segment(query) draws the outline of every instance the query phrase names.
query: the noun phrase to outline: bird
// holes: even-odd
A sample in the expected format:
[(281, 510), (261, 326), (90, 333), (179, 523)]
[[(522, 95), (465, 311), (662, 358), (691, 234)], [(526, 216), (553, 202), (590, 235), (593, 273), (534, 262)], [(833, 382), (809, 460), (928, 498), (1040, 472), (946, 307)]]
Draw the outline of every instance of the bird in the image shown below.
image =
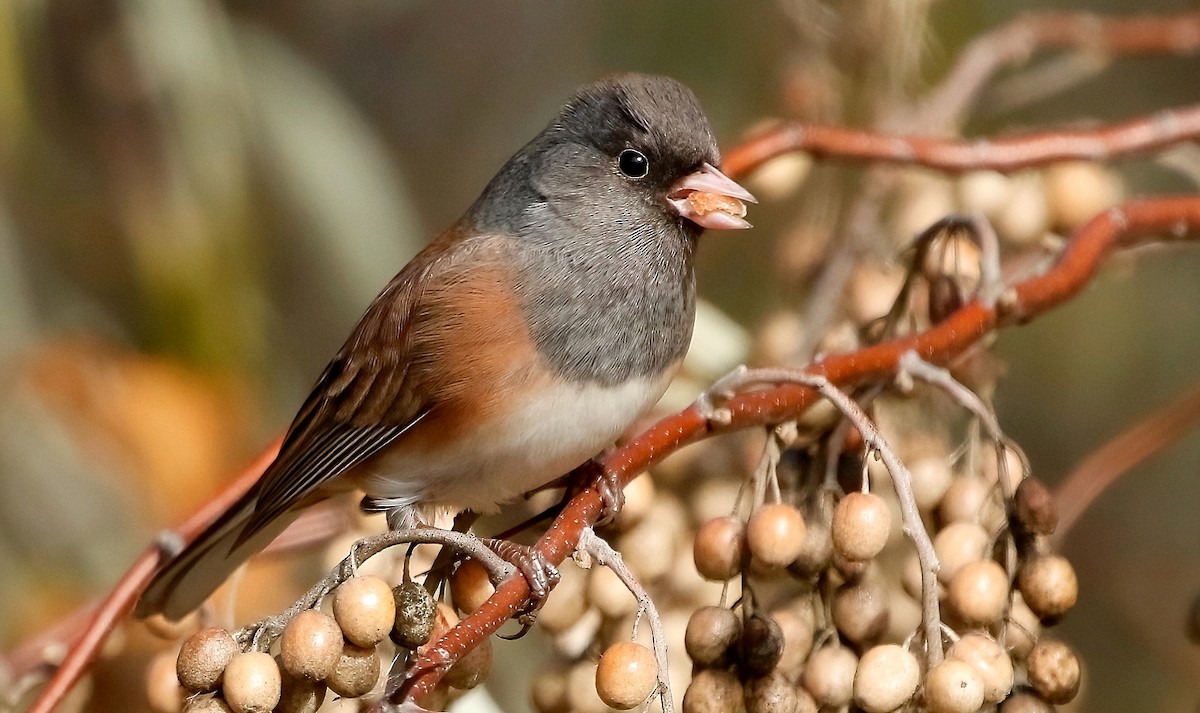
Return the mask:
[(343, 492), (362, 490), (364, 509), (385, 512), (393, 530), (428, 524), (443, 512), (487, 513), (558, 478), (602, 452), (660, 398), (688, 349), (695, 315), (694, 254), (703, 229), (748, 229), (745, 204), (755, 197), (719, 171), (720, 155), (708, 120), (692, 90), (670, 77), (635, 73), (609, 76), (578, 90), (546, 128), (508, 159), (458, 221), (434, 238), (378, 294), (316, 382), (287, 431), (277, 456), (247, 493), (162, 566), (141, 595), (135, 614), (180, 619), (201, 604), (237, 567), (268, 544), (308, 505)]

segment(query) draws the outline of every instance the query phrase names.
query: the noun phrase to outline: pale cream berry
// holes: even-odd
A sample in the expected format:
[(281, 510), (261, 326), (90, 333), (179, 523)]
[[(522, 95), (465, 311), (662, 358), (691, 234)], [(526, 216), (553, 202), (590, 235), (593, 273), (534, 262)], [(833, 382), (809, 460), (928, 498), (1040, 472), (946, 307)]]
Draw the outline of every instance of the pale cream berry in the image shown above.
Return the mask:
[(1050, 212), (1055, 225), (1065, 229), (1073, 229), (1120, 202), (1123, 192), (1120, 179), (1106, 167), (1096, 163), (1085, 161), (1070, 161), (1051, 165), (1045, 172), (1045, 189)]
[(1024, 658), (1033, 647), (1042, 628), (1040, 618), (1028, 607), (1019, 591), (1013, 593), (1011, 606), (1005, 631), (1005, 646), (1014, 659), (1019, 660)]
[(804, 597), (790, 605), (771, 611), (771, 617), (779, 626), (783, 636), (783, 649), (775, 670), (785, 675), (789, 681), (794, 683), (798, 681), (803, 670), (804, 663), (811, 651), (814, 637), (814, 614), (810, 598)]
[(872, 643), (877, 640), (887, 627), (889, 620), (889, 601), (886, 589), (878, 579), (868, 576), (856, 582), (845, 584), (838, 588), (832, 604), (833, 623), (846, 640), (860, 646)]
[(186, 692), (176, 677), (176, 657), (173, 651), (166, 651), (158, 654), (153, 658), (147, 668), (145, 676), (145, 693), (150, 709), (155, 713), (177, 713), (181, 710)]
[(343, 697), (356, 698), (367, 694), (373, 689), (380, 676), (381, 664), (374, 647), (362, 647), (346, 642), (343, 647), (333, 672), (325, 680), (330, 690)]
[(281, 674), (277, 664), (268, 653), (252, 651), (236, 654), (230, 661), (225, 670), (223, 686), (223, 694), (226, 701), (236, 713), (270, 713), (279, 702), (281, 694)]
[(325, 700), (327, 693), (327, 686), (324, 682), (302, 678), (291, 675), (285, 670), (282, 675), (280, 700), (275, 709), (274, 713), (316, 713), (321, 707)]
[(587, 660), (574, 665), (568, 674), (568, 698), (569, 710), (573, 713), (609, 713), (610, 707), (600, 698), (595, 685), (595, 665)]
[(595, 677), (596, 690), (602, 700), (608, 705), (619, 710), (627, 710), (641, 705), (649, 696), (657, 684), (657, 667), (653, 652), (641, 644), (626, 641), (614, 644), (603, 653), (597, 665)]
[(695, 665), (702, 668), (718, 666), (727, 662), (729, 655), (741, 637), (742, 625), (740, 615), (726, 607), (706, 606), (695, 610), (689, 618), (685, 632), (684, 645), (687, 653)]
[(484, 640), (451, 666), (444, 678), (448, 685), (458, 690), (470, 690), (486, 680), (490, 676), (494, 656), (491, 638)]
[(992, 560), (979, 560), (964, 565), (950, 582), (947, 596), (949, 604), (964, 622), (969, 626), (986, 626), (998, 622), (1004, 614), (1010, 591), (1010, 585), (1007, 575), (1001, 566)]
[(945, 456), (927, 456), (912, 461), (909, 466), (912, 479), (913, 495), (919, 509), (923, 512), (929, 512), (936, 508), (942, 500), (953, 480), (950, 464)]
[(428, 643), (432, 635), (436, 617), (436, 603), (430, 594), (419, 584), (409, 581), (396, 586), (392, 591), (395, 612), (395, 622), (391, 636), (394, 642), (400, 647), (412, 650)]
[(465, 559), (455, 570), (450, 579), (450, 589), (451, 597), (457, 609), (468, 614), (474, 612), (494, 593), (495, 589), (491, 582), (489, 574), (484, 566), (474, 559)]
[(186, 640), (180, 649), (176, 662), (176, 671), (180, 685), (191, 693), (214, 691), (220, 685), (224, 671), (229, 661), (238, 651), (238, 646), (228, 631), (218, 628), (206, 628), (198, 631)]
[[(187, 700), (183, 707), (183, 713), (232, 713), (232, 709), (229, 706), (223, 699), (216, 696), (195, 696)], [(278, 713), (292, 713), (292, 711), (285, 711), (280, 709)]]
[(154, 636), (167, 641), (175, 641), (191, 635), (200, 629), (200, 614), (198, 608), (177, 621), (166, 618), (163, 614), (158, 613), (146, 618), (143, 622), (147, 628)]
[(548, 597), (537, 615), (536, 622), (552, 634), (562, 633), (576, 624), (587, 610), (586, 590), (587, 586), (587, 572), (576, 566), (569, 560), (559, 567), (560, 580)]
[(920, 680), (920, 666), (915, 656), (899, 645), (887, 644), (870, 648), (860, 660), (854, 677), (853, 698), (856, 704), (868, 713), (889, 713), (906, 703), (915, 692)]
[(858, 657), (848, 648), (837, 644), (816, 649), (809, 658), (805, 666), (801, 680), (803, 686), (821, 707), (840, 708), (849, 704), (853, 697), (855, 675), (858, 664)]
[(934, 667), (928, 672), (925, 683), (925, 700), (929, 713), (973, 713), (982, 707), (984, 700), (984, 685), (981, 677), (969, 663), (948, 659)]
[(590, 603), (605, 616), (615, 619), (635, 613), (639, 606), (638, 601), (611, 568), (602, 566), (594, 566), (588, 576), (587, 591), (587, 598)]
[(938, 506), (938, 515), (943, 523), (965, 522), (976, 523), (980, 521), (993, 493), (994, 485), (977, 475), (963, 475), (953, 479)]
[(991, 546), (991, 537), (981, 525), (973, 522), (954, 522), (945, 527), (934, 537), (933, 544), (940, 567), (938, 573), (939, 581), (946, 586), (965, 564), (983, 559)]
[(999, 713), (1055, 713), (1055, 707), (1044, 700), (1028, 688), (1019, 688), (999, 705)]
[(724, 516), (710, 520), (702, 525), (695, 537), (693, 551), (696, 567), (700, 574), (706, 579), (717, 581), (725, 581), (740, 573), (747, 549), (745, 527), (741, 520), (731, 516)]
[(875, 557), (885, 547), (891, 528), (891, 514), (887, 504), (882, 498), (875, 494), (855, 491), (846, 495), (835, 507), (831, 529), (831, 537), (835, 552), (851, 561), (864, 561)]
[(800, 552), (788, 567), (789, 572), (798, 577), (805, 578), (812, 578), (821, 575), (829, 565), (833, 555), (833, 547), (829, 521), (806, 520), (806, 534)]
[(795, 560), (803, 548), (806, 532), (806, 525), (800, 512), (794, 506), (784, 503), (774, 503), (760, 506), (752, 514), (746, 526), (746, 540), (751, 554), (755, 559), (768, 567), (785, 567)]
[(560, 664), (551, 664), (543, 667), (534, 675), (531, 690), (531, 700), (534, 710), (538, 713), (568, 713), (570, 706), (568, 695), (568, 670)]
[(737, 676), (727, 670), (719, 669), (704, 669), (696, 672), (685, 693), (682, 704), (683, 713), (736, 713), (743, 710), (743, 687)]
[(373, 646), (386, 639), (394, 626), (396, 609), (391, 587), (383, 580), (374, 576), (356, 576), (345, 581), (336, 590), (333, 605), (334, 618), (348, 641), (360, 646)]
[(1081, 675), (1080, 662), (1071, 648), (1062, 641), (1043, 639), (1036, 644), (1030, 652), (1026, 660), (1026, 666), (1029, 682), (1041, 697), (1052, 704), (1064, 704), (1074, 699), (1079, 690)]
[(1056, 555), (1047, 554), (1034, 557), (1022, 566), (1018, 576), (1018, 585), (1023, 598), (1029, 608), (1043, 620), (1057, 620), (1075, 605), (1078, 594), (1078, 582), (1074, 569), (1066, 558)]
[(744, 700), (747, 713), (795, 713), (799, 703), (798, 690), (780, 671), (774, 671), (766, 675), (747, 680), (744, 685)]
[(970, 664), (980, 676), (983, 686), (983, 698), (985, 703), (995, 704), (1005, 699), (1012, 690), (1014, 683), (1014, 670), (1012, 660), (999, 644), (988, 635), (977, 632), (971, 632), (964, 635), (952, 645), (947, 654), (948, 658)]

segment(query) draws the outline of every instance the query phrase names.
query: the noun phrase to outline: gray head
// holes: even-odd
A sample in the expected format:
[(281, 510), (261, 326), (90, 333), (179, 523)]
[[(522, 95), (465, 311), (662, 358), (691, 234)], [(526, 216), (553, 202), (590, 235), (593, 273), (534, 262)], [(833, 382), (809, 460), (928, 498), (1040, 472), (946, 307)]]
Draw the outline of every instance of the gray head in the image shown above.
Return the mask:
[[(584, 87), (566, 104), (553, 122), (504, 166), (479, 199), (469, 215), (478, 227), (520, 234), (544, 229), (548, 220), (564, 221), (577, 229), (626, 228), (632, 225), (667, 227), (673, 224), (693, 237), (706, 222), (681, 213), (679, 195), (696, 188), (683, 184), (689, 176), (709, 176), (705, 189), (746, 199), (750, 196), (726, 178), (727, 186), (717, 186), (719, 154), (710, 126), (693, 92), (669, 77), (623, 73)], [(741, 225), (707, 225), (711, 227), (746, 227)]]

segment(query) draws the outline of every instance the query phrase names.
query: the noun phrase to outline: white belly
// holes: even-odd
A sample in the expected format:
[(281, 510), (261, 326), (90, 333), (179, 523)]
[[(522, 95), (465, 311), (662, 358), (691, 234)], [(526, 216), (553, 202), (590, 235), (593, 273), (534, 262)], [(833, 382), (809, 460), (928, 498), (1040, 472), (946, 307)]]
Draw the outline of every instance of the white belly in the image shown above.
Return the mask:
[(361, 474), (361, 482), (368, 495), (396, 509), (425, 511), (432, 509), (469, 509), (480, 513), (492, 512), (501, 504), (560, 477), (613, 443), (627, 427), (660, 398), (669, 380), (669, 375), (654, 379), (635, 380), (618, 387), (558, 384), (542, 391), (484, 428), (472, 442), (452, 444), (433, 452), (406, 449), (402, 438), (368, 473)]

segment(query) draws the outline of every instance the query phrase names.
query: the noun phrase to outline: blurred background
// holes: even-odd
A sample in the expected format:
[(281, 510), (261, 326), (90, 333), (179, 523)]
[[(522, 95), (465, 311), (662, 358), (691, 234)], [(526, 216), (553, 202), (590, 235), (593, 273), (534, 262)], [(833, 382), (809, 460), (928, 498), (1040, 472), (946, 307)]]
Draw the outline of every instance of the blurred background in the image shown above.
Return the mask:
[[(0, 650), (10, 649), (105, 591), (158, 529), (182, 520), (284, 429), (309, 386), (375, 293), (428, 238), (457, 218), (504, 160), (545, 125), (574, 88), (616, 70), (668, 73), (694, 88), (726, 147), (773, 117), (871, 126), (936, 82), (971, 38), (1028, 10), (1058, 8), (1113, 13), (1183, 10), (1189, 2), (844, 1), (547, 3), (387, 0), (276, 3), (188, 0), (0, 0), (0, 634)], [(1005, 372), (995, 396), (1001, 422), (1030, 455), (1035, 473), (1052, 484), (1091, 450), (1200, 379), (1200, 249), (1143, 251), (1110, 267), (1083, 296), (1036, 323), (1003, 332), (996, 345)], [(1080, 574), (1081, 602), (1059, 631), (1079, 649), (1088, 667), (1084, 709), (1194, 711), (1200, 696), (1200, 656), (1182, 634), (1186, 609), (1200, 589), (1200, 436), (1193, 434), (1104, 494), (1063, 546)], [(799, 162), (756, 184), (755, 231), (706, 239), (700, 260), (700, 292), (752, 338), (782, 314), (803, 313), (813, 281), (838, 247), (840, 212), (862, 183), (863, 167)], [(970, 136), (1072, 122), (1112, 121), (1200, 100), (1200, 58), (1163, 57), (1107, 61), (1074, 54), (1001, 75), (961, 127)], [(864, 252), (892, 261), (917, 229), (953, 207), (954, 186), (913, 171), (898, 191), (878, 200), (882, 237)], [(1107, 176), (1125, 196), (1196, 190), (1197, 159), (1186, 151), (1121, 161)], [(140, 669), (129, 663), (102, 667), (92, 683), (98, 703), (127, 711), (145, 706), (115, 693), (139, 689)], [(505, 708), (521, 711), (525, 681), (514, 680)], [(133, 649), (143, 661), (153, 646), (140, 640)]]

